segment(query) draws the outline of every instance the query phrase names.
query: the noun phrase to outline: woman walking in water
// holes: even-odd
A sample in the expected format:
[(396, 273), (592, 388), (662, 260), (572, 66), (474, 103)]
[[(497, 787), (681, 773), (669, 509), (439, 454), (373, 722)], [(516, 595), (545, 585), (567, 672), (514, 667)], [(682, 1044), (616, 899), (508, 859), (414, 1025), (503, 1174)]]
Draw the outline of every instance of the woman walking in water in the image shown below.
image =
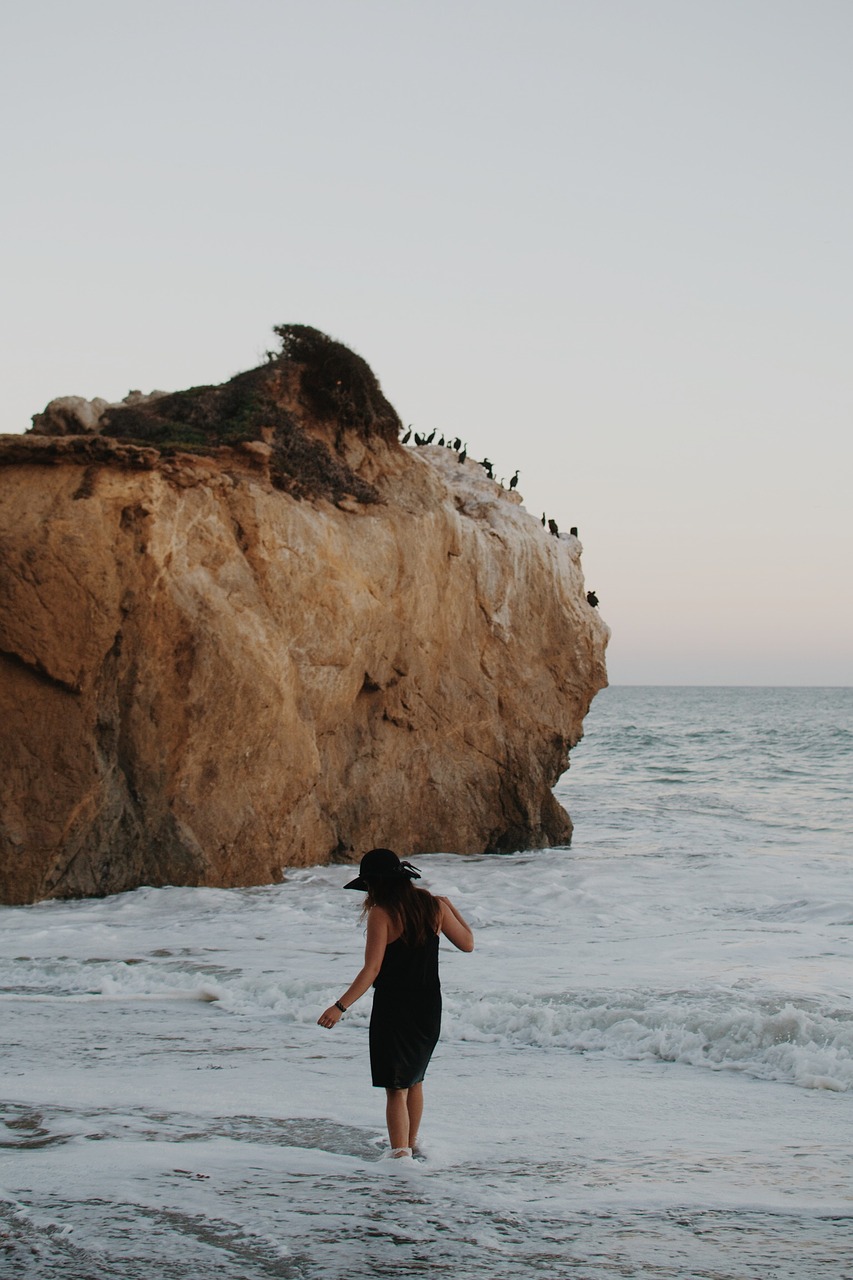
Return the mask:
[(438, 942), (442, 933), (459, 949), (468, 953), (474, 949), (473, 931), (449, 900), (413, 886), (412, 881), (421, 877), (417, 869), (388, 849), (373, 849), (362, 858), (358, 877), (343, 887), (366, 892), (363, 914), (368, 918), (364, 965), (346, 992), (317, 1019), (320, 1026), (333, 1028), (351, 1005), (374, 984), (375, 990), (369, 1033), (372, 1085), (386, 1089), (386, 1117), (392, 1157), (398, 1158), (414, 1154), (423, 1107), (423, 1079), (439, 1035), (441, 1014), (441, 996), (438, 972)]

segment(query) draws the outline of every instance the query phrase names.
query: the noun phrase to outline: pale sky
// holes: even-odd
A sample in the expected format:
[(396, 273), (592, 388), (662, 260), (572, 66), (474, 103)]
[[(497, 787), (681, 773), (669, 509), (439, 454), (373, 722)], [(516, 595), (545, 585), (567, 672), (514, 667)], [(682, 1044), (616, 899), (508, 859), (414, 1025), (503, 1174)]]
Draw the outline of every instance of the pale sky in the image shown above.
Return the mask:
[(309, 322), (349, 344), (369, 361), (406, 424), (461, 436), (508, 478), (517, 467), (527, 508), (580, 528), (585, 576), (614, 632), (608, 661), (611, 683), (853, 684), (853, 389), (853, 2), (840, 0), (144, 0), (0, 0), (0, 101), (4, 179), (0, 431), (20, 432), (54, 395), (106, 396), (220, 381), (259, 362), (276, 322)]

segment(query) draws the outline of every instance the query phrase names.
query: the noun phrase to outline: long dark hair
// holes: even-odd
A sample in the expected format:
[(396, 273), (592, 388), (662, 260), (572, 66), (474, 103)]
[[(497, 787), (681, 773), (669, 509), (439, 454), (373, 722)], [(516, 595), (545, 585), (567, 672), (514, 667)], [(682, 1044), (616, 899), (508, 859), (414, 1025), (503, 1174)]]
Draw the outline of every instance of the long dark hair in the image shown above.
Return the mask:
[(402, 939), (407, 946), (420, 946), (439, 931), (442, 910), (440, 901), (425, 889), (415, 887), (409, 878), (404, 876), (385, 876), (373, 878), (369, 881), (362, 916), (366, 916), (373, 906), (382, 907), (389, 915), (394, 923), (402, 928)]

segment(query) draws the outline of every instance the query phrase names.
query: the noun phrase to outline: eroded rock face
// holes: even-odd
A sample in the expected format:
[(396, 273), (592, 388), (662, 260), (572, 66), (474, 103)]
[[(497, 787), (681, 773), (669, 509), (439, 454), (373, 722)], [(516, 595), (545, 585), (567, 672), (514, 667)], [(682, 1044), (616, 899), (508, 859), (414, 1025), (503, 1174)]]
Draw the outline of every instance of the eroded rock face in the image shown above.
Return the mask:
[(606, 626), (586, 600), (577, 538), (552, 536), (474, 462), (441, 448), (403, 449), (389, 433), (363, 433), (307, 411), (296, 380), (284, 400), (300, 429), (340, 463), (341, 485), (327, 496), (300, 494), (282, 480), (279, 441), (269, 430), (198, 456), (99, 435), (0, 438), (0, 594), (1, 901), (117, 892), (143, 884), (244, 885), (275, 881), (286, 866), (354, 858), (375, 844), (395, 848), (405, 857), (429, 850), (499, 851), (568, 842), (572, 825), (550, 792), (578, 738), (592, 697), (605, 683)]

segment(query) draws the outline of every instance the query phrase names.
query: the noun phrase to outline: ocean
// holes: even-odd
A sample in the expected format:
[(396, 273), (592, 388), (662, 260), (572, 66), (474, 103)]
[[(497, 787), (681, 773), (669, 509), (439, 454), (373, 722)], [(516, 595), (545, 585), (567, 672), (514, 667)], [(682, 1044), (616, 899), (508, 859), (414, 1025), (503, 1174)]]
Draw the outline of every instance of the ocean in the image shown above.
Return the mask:
[(246, 890), (147, 888), (109, 898), (0, 909), (0, 1015), (3, 1024), (0, 1124), (0, 1275), (22, 1280), (339, 1280), (373, 1276), (598, 1280), (632, 1277), (686, 1280), (849, 1280), (853, 1275), (853, 689), (616, 687), (599, 694), (557, 793), (576, 823), (571, 848), (467, 859), (440, 850), (415, 860), (433, 891), (450, 895), (476, 930), (474, 954), (443, 947), (444, 1031), (426, 1080), (425, 1163), (384, 1160), (383, 1093), (370, 1087), (367, 1056), (368, 995), (330, 1032), (315, 1026), (319, 1012), (345, 989), (361, 964), (360, 897), (341, 889), (352, 870), (334, 866), (289, 871), (283, 884)]

